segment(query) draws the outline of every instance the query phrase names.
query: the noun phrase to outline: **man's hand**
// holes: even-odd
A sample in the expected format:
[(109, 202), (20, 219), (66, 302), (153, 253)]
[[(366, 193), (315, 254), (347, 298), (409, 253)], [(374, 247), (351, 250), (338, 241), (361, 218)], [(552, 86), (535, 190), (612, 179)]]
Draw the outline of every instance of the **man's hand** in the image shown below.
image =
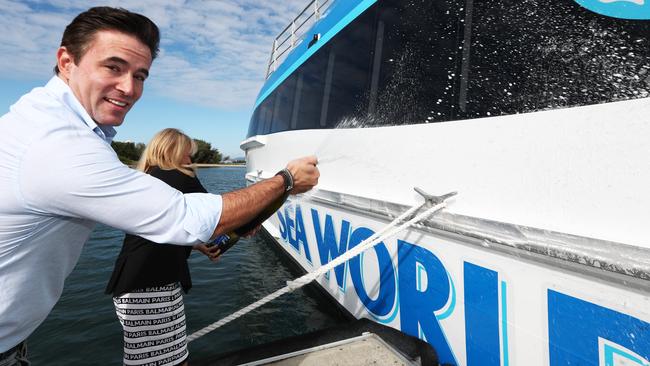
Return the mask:
[[(222, 213), (211, 238), (214, 239), (222, 234), (231, 232), (249, 223), (266, 208), (285, 194), (285, 178), (278, 175), (244, 188), (231, 192), (223, 193), (222, 198)], [(294, 194), (303, 193), (313, 188), (318, 182), (320, 172), (316, 166), (318, 161), (315, 155), (294, 160), (287, 165), (287, 169), (292, 176), (293, 188), (289, 193)]]
[(193, 249), (198, 251), (205, 255), (213, 262), (217, 262), (219, 259), (221, 253), (219, 248), (215, 245), (211, 246), (207, 246), (206, 244), (198, 244), (193, 246)]
[(314, 156), (309, 156), (294, 160), (288, 163), (287, 168), (290, 172), (292, 174), (294, 186), (290, 193), (295, 195), (296, 194), (303, 193), (312, 189), (316, 185), (317, 185), (320, 173), (317, 167), (318, 159)]

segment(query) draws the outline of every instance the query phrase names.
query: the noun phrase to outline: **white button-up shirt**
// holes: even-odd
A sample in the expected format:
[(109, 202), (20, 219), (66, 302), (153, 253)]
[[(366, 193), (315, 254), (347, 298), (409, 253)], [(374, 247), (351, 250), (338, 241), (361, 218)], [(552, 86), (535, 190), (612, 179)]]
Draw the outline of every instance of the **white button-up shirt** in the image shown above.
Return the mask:
[(120, 162), (109, 143), (116, 132), (110, 127), (100, 127), (94, 122), (66, 84), (55, 75), (45, 87), (35, 89), (21, 98), (0, 120), (0, 352), (5, 351), (27, 338), (47, 316), (61, 294), (65, 279), (72, 271), (96, 221), (146, 238), (155, 242), (191, 245), (209, 240), (219, 220), (222, 206), (221, 196), (209, 194), (183, 194), (155, 178), (129, 168)]

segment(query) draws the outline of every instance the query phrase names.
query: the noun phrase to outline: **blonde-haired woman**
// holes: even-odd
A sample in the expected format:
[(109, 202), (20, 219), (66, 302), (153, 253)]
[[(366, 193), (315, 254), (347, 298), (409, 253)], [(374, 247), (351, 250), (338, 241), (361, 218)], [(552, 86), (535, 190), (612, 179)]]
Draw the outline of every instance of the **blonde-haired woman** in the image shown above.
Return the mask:
[[(183, 298), (181, 288), (186, 294), (191, 287), (191, 280), (187, 260), (192, 248), (174, 245), (154, 243), (138, 236), (127, 234), (124, 239), (122, 249), (116, 261), (113, 273), (106, 289), (106, 293), (112, 294), (117, 315), (124, 330), (124, 364), (135, 365), (151, 364), (160, 365), (180, 365), (185, 363), (188, 356)], [(206, 192), (191, 165), (191, 156), (196, 153), (197, 147), (195, 142), (179, 130), (168, 128), (157, 133), (145, 149), (137, 166), (138, 169), (159, 179), (183, 193)], [(214, 261), (218, 255), (215, 248), (211, 249), (202, 244), (194, 247)]]

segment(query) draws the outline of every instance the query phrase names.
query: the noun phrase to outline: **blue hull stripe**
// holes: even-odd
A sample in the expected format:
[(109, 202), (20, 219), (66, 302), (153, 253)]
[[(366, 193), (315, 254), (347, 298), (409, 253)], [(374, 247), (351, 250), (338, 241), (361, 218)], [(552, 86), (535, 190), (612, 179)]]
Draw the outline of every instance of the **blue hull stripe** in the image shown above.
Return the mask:
[[(320, 40), (310, 48), (287, 69), (272, 83), (264, 86), (255, 104), (254, 109), (258, 107), (276, 88), (310, 57), (317, 51), (334, 37), (338, 33), (372, 5), (378, 1), (376, 0), (362, 0), (355, 8), (349, 12), (322, 36)], [(306, 43), (304, 41), (301, 46), (306, 47)]]

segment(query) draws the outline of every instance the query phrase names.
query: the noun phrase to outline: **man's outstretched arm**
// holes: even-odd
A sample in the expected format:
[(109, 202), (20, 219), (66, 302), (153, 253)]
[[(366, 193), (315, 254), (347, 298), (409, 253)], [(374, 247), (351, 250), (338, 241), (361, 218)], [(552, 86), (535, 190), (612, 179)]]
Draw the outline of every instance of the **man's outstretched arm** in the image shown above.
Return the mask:
[[(222, 195), (223, 203), (221, 217), (213, 235), (213, 239), (222, 234), (230, 232), (244, 225), (252, 220), (265, 208), (278, 198), (284, 194), (285, 186), (283, 177), (279, 176), (274, 177), (242, 189), (227, 193)], [(305, 192), (311, 189), (317, 184), (320, 173), (317, 167), (317, 158), (312, 156), (294, 160), (288, 163), (287, 167), (293, 178), (293, 188), (289, 194), (297, 194)]]

